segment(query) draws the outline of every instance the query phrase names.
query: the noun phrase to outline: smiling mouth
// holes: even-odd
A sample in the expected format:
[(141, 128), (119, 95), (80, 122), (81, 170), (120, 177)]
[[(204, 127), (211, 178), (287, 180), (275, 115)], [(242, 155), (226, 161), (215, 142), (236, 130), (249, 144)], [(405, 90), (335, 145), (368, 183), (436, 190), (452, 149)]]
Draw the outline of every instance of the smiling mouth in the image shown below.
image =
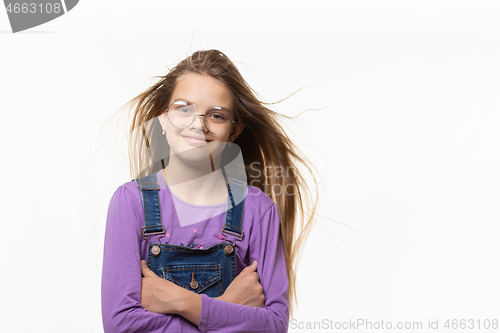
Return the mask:
[(211, 140), (202, 139), (190, 136), (182, 136), (186, 141), (194, 143), (209, 143)]

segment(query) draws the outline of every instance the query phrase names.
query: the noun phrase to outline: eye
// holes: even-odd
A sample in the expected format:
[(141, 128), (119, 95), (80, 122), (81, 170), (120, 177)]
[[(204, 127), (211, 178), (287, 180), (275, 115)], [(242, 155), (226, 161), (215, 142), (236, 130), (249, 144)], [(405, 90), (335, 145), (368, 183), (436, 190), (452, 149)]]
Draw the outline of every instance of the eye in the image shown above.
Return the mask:
[(181, 113), (190, 113), (192, 112), (191, 108), (187, 107), (180, 107), (175, 110), (179, 111)]
[(216, 120), (224, 120), (226, 119), (225, 115), (218, 113), (212, 113), (211, 115), (210, 113), (210, 118), (212, 118)]
[(224, 108), (220, 107), (214, 107), (206, 113), (209, 121), (220, 123), (224, 123), (230, 121), (231, 117), (229, 111)]
[(170, 106), (169, 111), (174, 111), (177, 115), (182, 116), (190, 116), (195, 112), (194, 107), (194, 105), (188, 103), (188, 102), (181, 100), (177, 101), (176, 101)]

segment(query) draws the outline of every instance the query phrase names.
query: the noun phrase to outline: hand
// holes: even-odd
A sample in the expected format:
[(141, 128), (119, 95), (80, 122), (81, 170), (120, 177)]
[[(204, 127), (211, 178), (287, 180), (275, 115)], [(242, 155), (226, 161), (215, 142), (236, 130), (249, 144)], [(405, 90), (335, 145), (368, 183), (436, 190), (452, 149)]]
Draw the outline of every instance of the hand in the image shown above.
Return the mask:
[(259, 281), (259, 277), (257, 271), (257, 261), (254, 261), (251, 265), (242, 270), (240, 274), (233, 280), (226, 290), (223, 295), (217, 298), (224, 301), (237, 304), (263, 308), (265, 304), (265, 298), (262, 286)]
[(169, 281), (158, 276), (152, 271), (149, 268), (144, 260), (141, 260), (141, 271), (143, 276), (141, 286), (141, 304), (144, 309), (153, 312), (165, 314), (173, 314), (177, 312), (177, 308), (175, 306), (176, 302), (182, 297), (182, 288)]

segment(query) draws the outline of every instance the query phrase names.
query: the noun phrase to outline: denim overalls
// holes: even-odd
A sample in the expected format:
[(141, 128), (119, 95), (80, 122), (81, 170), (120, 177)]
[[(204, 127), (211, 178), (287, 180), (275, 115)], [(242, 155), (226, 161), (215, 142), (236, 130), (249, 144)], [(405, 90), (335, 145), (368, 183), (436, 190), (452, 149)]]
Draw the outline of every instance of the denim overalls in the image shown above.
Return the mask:
[(233, 178), (227, 178), (228, 198), (225, 223), (220, 234), (224, 237), (224, 242), (205, 249), (195, 249), (183, 246), (161, 244), (160, 238), (164, 236), (166, 231), (162, 223), (159, 198), (160, 187), (157, 181), (157, 175), (155, 172), (140, 179), (134, 179), (138, 185), (141, 192), (145, 224), (143, 228), (143, 236), (159, 235), (158, 243), (149, 243), (147, 261), (149, 268), (159, 276), (193, 292), (206, 294), (211, 297), (217, 297), (223, 294), (226, 289), (236, 276), (235, 263), (235, 242), (242, 239), (243, 235), (242, 227), (245, 197), (246, 183)]

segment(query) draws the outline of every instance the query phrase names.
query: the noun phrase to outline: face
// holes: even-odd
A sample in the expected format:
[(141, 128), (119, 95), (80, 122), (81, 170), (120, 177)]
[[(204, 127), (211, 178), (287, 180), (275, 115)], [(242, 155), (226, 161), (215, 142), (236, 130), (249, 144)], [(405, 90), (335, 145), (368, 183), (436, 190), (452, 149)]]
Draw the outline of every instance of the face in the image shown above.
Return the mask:
[[(240, 134), (243, 129), (243, 125), (235, 121), (227, 132), (220, 134), (215, 134), (209, 131), (205, 125), (203, 116), (196, 116), (194, 122), (189, 126), (185, 128), (174, 127), (167, 117), (167, 113), (165, 111), (159, 118), (162, 127), (166, 134), (166, 138), (170, 147), (170, 155), (177, 154), (184, 152), (183, 156), (189, 156), (194, 159), (208, 158), (207, 151), (214, 155), (225, 147), (225, 143), (232, 142)], [(206, 114), (208, 110), (214, 107), (221, 107), (227, 109), (230, 113), (234, 121), (235, 115), (232, 95), (228, 88), (222, 83), (211, 77), (193, 73), (189, 73), (182, 76), (178, 79), (170, 101), (169, 105), (177, 101), (186, 101), (191, 105), (195, 105), (196, 114)]]

